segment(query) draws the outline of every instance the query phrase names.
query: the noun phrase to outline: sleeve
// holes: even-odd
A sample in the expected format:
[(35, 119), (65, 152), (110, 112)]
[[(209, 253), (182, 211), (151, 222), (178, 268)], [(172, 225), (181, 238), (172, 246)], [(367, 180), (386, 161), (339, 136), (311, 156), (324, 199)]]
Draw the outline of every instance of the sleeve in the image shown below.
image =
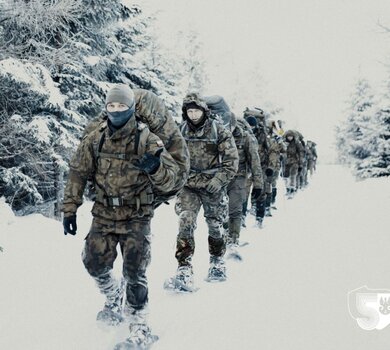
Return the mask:
[(64, 193), (64, 198), (62, 208), (63, 213), (64, 211), (64, 216), (69, 216), (75, 214), (78, 208), (82, 203), (82, 199), (87, 180), (94, 171), (95, 169), (92, 144), (89, 137), (84, 137), (79, 146), (70, 163), (70, 169), (67, 182)]
[(171, 155), (165, 148), (163, 143), (159, 137), (153, 133), (149, 133), (146, 148), (146, 152), (150, 153), (154, 155), (157, 151), (163, 148), (163, 150), (160, 156), (160, 166), (154, 174), (149, 175), (149, 178), (153, 185), (156, 189), (162, 192), (169, 192), (175, 189), (177, 181), (177, 177), (180, 176), (180, 168)]
[(221, 182), (222, 186), (226, 185), (233, 179), (237, 172), (238, 168), (239, 158), (237, 148), (234, 139), (233, 135), (221, 125), (218, 124), (218, 150), (220, 158), (220, 162), (221, 166), (219, 171), (213, 176)]

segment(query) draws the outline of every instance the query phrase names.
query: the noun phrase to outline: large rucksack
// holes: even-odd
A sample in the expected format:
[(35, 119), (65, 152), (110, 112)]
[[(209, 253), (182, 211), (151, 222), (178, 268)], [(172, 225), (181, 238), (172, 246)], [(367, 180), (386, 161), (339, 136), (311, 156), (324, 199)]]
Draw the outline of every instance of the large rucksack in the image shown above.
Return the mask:
[(232, 113), (228, 105), (222, 96), (218, 95), (213, 95), (211, 96), (207, 96), (203, 97), (203, 98), (207, 105), (211, 113), (212, 117), (213, 118), (219, 121), (227, 127), (227, 128), (231, 129), (231, 119)]

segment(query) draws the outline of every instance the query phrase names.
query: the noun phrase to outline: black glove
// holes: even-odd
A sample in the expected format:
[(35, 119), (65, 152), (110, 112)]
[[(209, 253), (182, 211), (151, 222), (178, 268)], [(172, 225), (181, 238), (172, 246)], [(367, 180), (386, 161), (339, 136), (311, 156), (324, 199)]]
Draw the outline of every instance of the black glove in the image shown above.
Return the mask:
[(252, 192), (251, 197), (254, 201), (256, 201), (260, 199), (262, 193), (262, 189), (258, 188), (253, 188)]
[(63, 220), (64, 234), (67, 235), (68, 233), (74, 235), (76, 235), (77, 227), (76, 218), (76, 214), (74, 214), (68, 217), (64, 217)]
[(158, 149), (154, 155), (153, 155), (149, 153), (145, 153), (139, 160), (135, 161), (134, 165), (138, 168), (151, 175), (155, 174), (159, 167), (161, 162), (160, 161), (160, 156), (164, 149), (160, 148), (161, 149)]
[(303, 169), (302, 167), (298, 167), (298, 173), (301, 173)]
[(265, 171), (265, 173), (267, 177), (272, 177), (274, 173), (274, 170), (270, 168), (267, 168)]

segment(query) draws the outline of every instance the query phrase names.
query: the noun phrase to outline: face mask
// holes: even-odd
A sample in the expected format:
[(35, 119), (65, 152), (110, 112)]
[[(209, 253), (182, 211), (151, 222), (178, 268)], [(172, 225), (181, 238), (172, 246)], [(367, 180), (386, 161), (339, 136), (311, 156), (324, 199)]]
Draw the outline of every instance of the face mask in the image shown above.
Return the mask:
[(133, 107), (128, 109), (124, 111), (112, 112), (107, 112), (108, 116), (108, 118), (114, 127), (118, 128), (124, 126), (134, 113), (135, 108)]

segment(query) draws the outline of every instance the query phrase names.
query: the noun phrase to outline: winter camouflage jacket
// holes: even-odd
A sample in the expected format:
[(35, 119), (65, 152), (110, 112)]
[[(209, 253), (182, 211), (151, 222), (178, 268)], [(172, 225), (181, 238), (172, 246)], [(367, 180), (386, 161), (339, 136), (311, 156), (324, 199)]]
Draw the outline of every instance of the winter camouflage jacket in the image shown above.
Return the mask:
[(268, 159), (269, 157), (268, 167), (273, 169), (275, 173), (276, 172), (279, 171), (281, 167), (281, 156), (282, 158), (286, 154), (287, 148), (286, 144), (284, 143), (282, 138), (280, 137), (270, 137), (269, 140), (270, 147), (269, 148)]
[(258, 130), (255, 130), (254, 134), (258, 142), (258, 151), (262, 168), (266, 168), (268, 165), (269, 158), (268, 160), (269, 147), (270, 147), (268, 138), (265, 132), (261, 129), (256, 129)]
[[(293, 131), (291, 130), (287, 130), (289, 131), (286, 131), (283, 137), (287, 145), (287, 149), (286, 153), (285, 164), (297, 164), (298, 166), (302, 166), (304, 161), (304, 149), (302, 144), (299, 139), (298, 135)], [(293, 140), (290, 142), (286, 141), (288, 136), (293, 136)]]
[(246, 177), (250, 174), (252, 174), (252, 177), (254, 188), (258, 188), (263, 189), (264, 185), (263, 177), (262, 172), (258, 150), (258, 144), (256, 139), (247, 131), (246, 131), (238, 125), (233, 131), (233, 136), (235, 140), (236, 146), (238, 151), (239, 159), (238, 171), (236, 176), (242, 176)]
[(226, 186), (232, 180), (236, 173), (238, 168), (238, 154), (232, 134), (220, 123), (213, 119), (207, 117), (204, 125), (197, 130), (190, 129), (187, 120), (181, 124), (180, 129), (185, 140), (186, 140), (190, 155), (190, 174), (186, 186), (192, 188), (200, 189), (205, 188), (213, 177), (217, 178), (222, 186)]
[[(96, 186), (96, 200), (91, 213), (97, 220), (106, 223), (112, 221), (123, 221), (134, 217), (153, 216), (153, 195), (154, 189), (165, 192), (171, 191), (180, 170), (177, 164), (169, 153), (164, 149), (160, 156), (161, 165), (155, 174), (149, 175), (137, 168), (134, 164), (143, 154), (148, 153), (154, 154), (160, 149), (164, 147), (162, 142), (157, 136), (150, 132), (146, 125), (137, 125), (135, 118), (131, 118), (125, 126), (112, 134), (104, 120), (99, 127), (84, 137), (70, 163), (70, 171), (64, 195), (63, 208), (64, 216), (73, 215), (82, 203), (83, 192), (87, 181), (91, 176)], [(138, 147), (136, 142), (137, 128), (141, 129)]]
[[(134, 91), (136, 104), (135, 118), (132, 117), (126, 125), (112, 135), (107, 126), (107, 117), (106, 112), (87, 126), (83, 139), (77, 151), (70, 164), (70, 172), (63, 203), (63, 210), (65, 217), (74, 214), (81, 203), (86, 180), (91, 178), (95, 185), (97, 192), (97, 199), (92, 212), (96, 219), (103, 223), (114, 220), (127, 220), (135, 216), (152, 215), (157, 195), (162, 198), (167, 197), (181, 189), (188, 177), (189, 165), (189, 154), (185, 141), (173, 119), (161, 99), (149, 91), (139, 89)], [(154, 154), (158, 149), (165, 148), (160, 157), (161, 165), (155, 174), (147, 175), (133, 166), (133, 162), (147, 152)], [(126, 205), (121, 205), (124, 200)]]
[[(188, 177), (189, 165), (189, 153), (185, 142), (179, 130), (177, 125), (174, 121), (164, 103), (158, 96), (151, 92), (143, 89), (133, 89), (136, 107), (135, 114), (136, 120), (146, 124), (152, 133), (156, 134), (163, 142), (166, 149), (171, 155), (179, 167), (179, 172), (176, 178), (176, 184), (173, 189), (173, 192), (176, 192), (183, 187)], [(102, 121), (108, 119), (105, 111), (101, 116), (89, 124), (85, 130), (84, 135), (88, 134), (93, 130), (95, 130)]]

